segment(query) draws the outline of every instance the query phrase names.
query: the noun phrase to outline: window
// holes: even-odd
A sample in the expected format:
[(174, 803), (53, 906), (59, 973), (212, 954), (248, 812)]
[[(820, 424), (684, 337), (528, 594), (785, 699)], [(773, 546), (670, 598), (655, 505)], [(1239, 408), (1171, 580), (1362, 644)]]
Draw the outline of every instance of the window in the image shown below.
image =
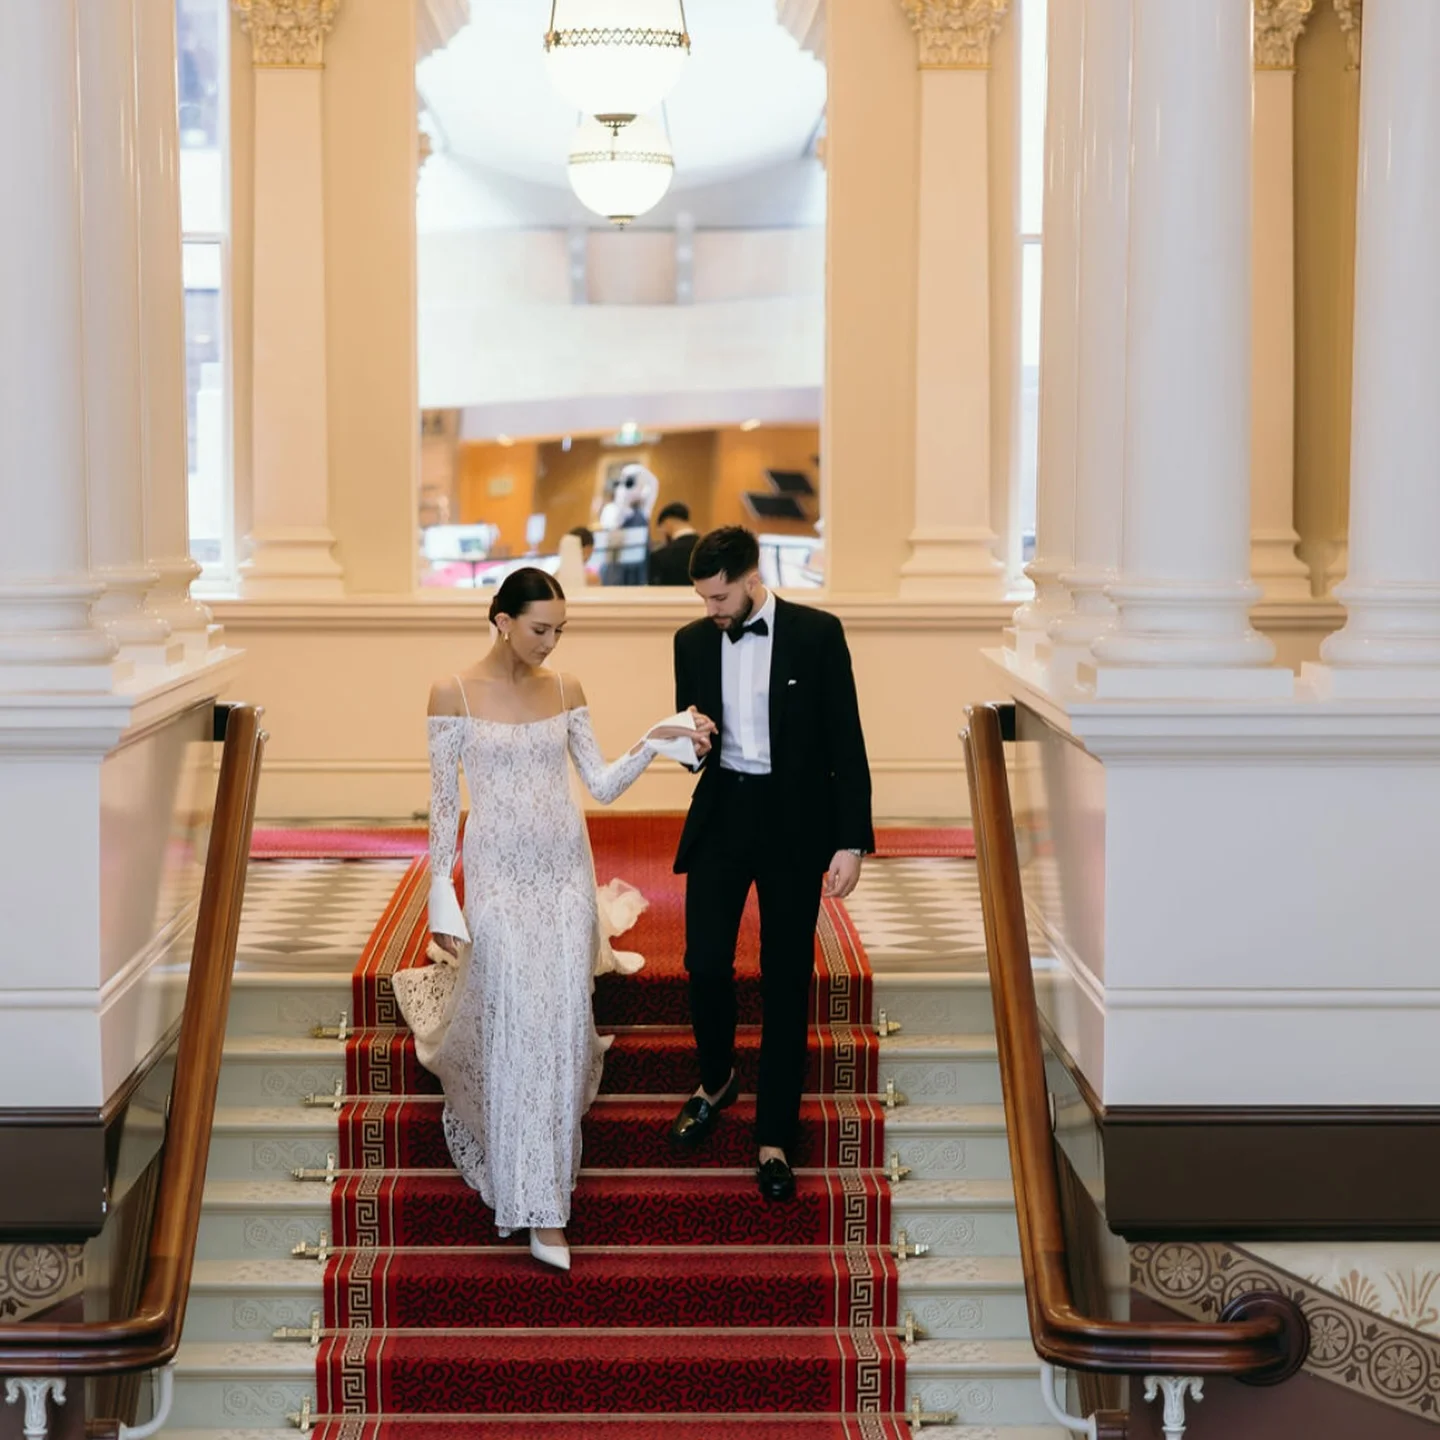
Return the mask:
[(190, 545), (192, 557), (214, 578), (226, 577), (235, 570), (230, 444), (228, 297), (229, 284), (228, 205), (228, 0), (177, 0), (179, 135), (186, 355)]
[(1023, 561), (1032, 560), (1035, 548), (1042, 245), (1042, 219), (1044, 176), (1044, 131), (1046, 100), (1046, 60), (1047, 0), (1024, 0), (1020, 10), (1021, 120), (1021, 348), (1021, 446), (1019, 488), (1019, 511)]

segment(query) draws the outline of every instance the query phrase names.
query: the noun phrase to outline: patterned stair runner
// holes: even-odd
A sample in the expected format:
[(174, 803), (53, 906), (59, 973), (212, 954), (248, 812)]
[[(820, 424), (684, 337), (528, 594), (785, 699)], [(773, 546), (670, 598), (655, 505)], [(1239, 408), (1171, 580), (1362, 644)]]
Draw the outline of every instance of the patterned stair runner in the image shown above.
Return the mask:
[[(884, 1108), (875, 1097), (877, 1052), (868, 964), (843, 907), (826, 904), (817, 932), (810, 1078), (797, 1151), (798, 1195), (790, 1205), (766, 1205), (753, 1187), (753, 1095), (732, 1106), (700, 1155), (676, 1156), (666, 1137), (679, 1098), (694, 1086), (683, 964), (683, 882), (668, 871), (676, 823), (668, 817), (614, 817), (592, 831), (600, 881), (619, 875), (649, 896), (650, 908), (621, 944), (647, 956), (640, 975), (601, 977), (595, 994), (597, 1024), (615, 1033), (602, 1094), (584, 1124), (584, 1164), (568, 1232), (575, 1256), (569, 1275), (534, 1263), (521, 1235), (500, 1241), (487, 1210), (451, 1167), (440, 1130), (441, 1101), (396, 1010), (389, 979), (397, 968), (425, 962), (427, 862), (416, 859), (399, 885), (356, 969), (337, 1177), (331, 1191), (333, 1249), (325, 1268), (325, 1337), (317, 1353), (318, 1410), (326, 1440), (446, 1440), (479, 1433), (501, 1440), (570, 1440), (571, 1434), (659, 1437), (661, 1424), (696, 1440), (854, 1440), (901, 1436), (905, 1383), (884, 1164)], [(738, 958), (742, 1089), (752, 1090), (759, 1020), (758, 918), (747, 911)]]

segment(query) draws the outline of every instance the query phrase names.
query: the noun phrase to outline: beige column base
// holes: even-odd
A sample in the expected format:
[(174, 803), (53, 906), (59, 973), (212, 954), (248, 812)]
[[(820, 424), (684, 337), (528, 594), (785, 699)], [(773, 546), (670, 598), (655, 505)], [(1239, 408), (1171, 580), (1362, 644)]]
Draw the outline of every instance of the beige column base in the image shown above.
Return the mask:
[(1276, 532), (1252, 532), (1250, 569), (1252, 578), (1262, 589), (1264, 602), (1278, 602), (1308, 599), (1314, 594), (1310, 569), (1296, 552), (1299, 537), (1293, 532), (1282, 531)]
[(914, 531), (910, 537), (912, 553), (901, 569), (899, 591), (905, 597), (942, 597), (982, 601), (1004, 601), (1008, 588), (1004, 567), (994, 554), (995, 536), (983, 528), (955, 527), (928, 527)]
[(296, 599), (334, 598), (344, 595), (343, 572), (333, 554), (334, 536), (324, 527), (289, 527), (255, 532), (250, 536), (252, 555), (240, 568), (240, 591), (245, 598)]

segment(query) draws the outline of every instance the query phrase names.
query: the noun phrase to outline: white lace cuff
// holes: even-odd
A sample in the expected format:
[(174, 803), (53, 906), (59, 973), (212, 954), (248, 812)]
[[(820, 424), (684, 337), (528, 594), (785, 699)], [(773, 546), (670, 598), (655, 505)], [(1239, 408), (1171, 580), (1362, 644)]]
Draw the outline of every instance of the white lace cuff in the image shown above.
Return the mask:
[[(697, 758), (693, 742), (684, 736), (666, 740), (655, 740), (647, 737), (643, 743), (652, 753), (667, 757), (689, 768), (696, 766)], [(682, 727), (694, 729), (694, 716), (688, 710), (664, 719), (651, 729), (670, 727)]]
[(453, 936), (468, 944), (471, 938), (452, 881), (436, 876), (431, 882), (428, 911), (429, 925), (432, 933)]

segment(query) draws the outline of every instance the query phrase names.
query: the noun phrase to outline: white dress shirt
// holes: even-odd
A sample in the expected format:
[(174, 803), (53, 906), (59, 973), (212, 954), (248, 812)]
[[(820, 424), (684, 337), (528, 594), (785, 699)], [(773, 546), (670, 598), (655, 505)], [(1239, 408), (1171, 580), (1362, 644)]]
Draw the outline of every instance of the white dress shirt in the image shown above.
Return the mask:
[(720, 743), (720, 766), (725, 769), (751, 775), (768, 775), (771, 770), (769, 699), (776, 607), (774, 594), (769, 592), (763, 605), (746, 618), (747, 625), (763, 619), (768, 627), (767, 635), (746, 634), (733, 643), (728, 634), (722, 635), (722, 717)]

